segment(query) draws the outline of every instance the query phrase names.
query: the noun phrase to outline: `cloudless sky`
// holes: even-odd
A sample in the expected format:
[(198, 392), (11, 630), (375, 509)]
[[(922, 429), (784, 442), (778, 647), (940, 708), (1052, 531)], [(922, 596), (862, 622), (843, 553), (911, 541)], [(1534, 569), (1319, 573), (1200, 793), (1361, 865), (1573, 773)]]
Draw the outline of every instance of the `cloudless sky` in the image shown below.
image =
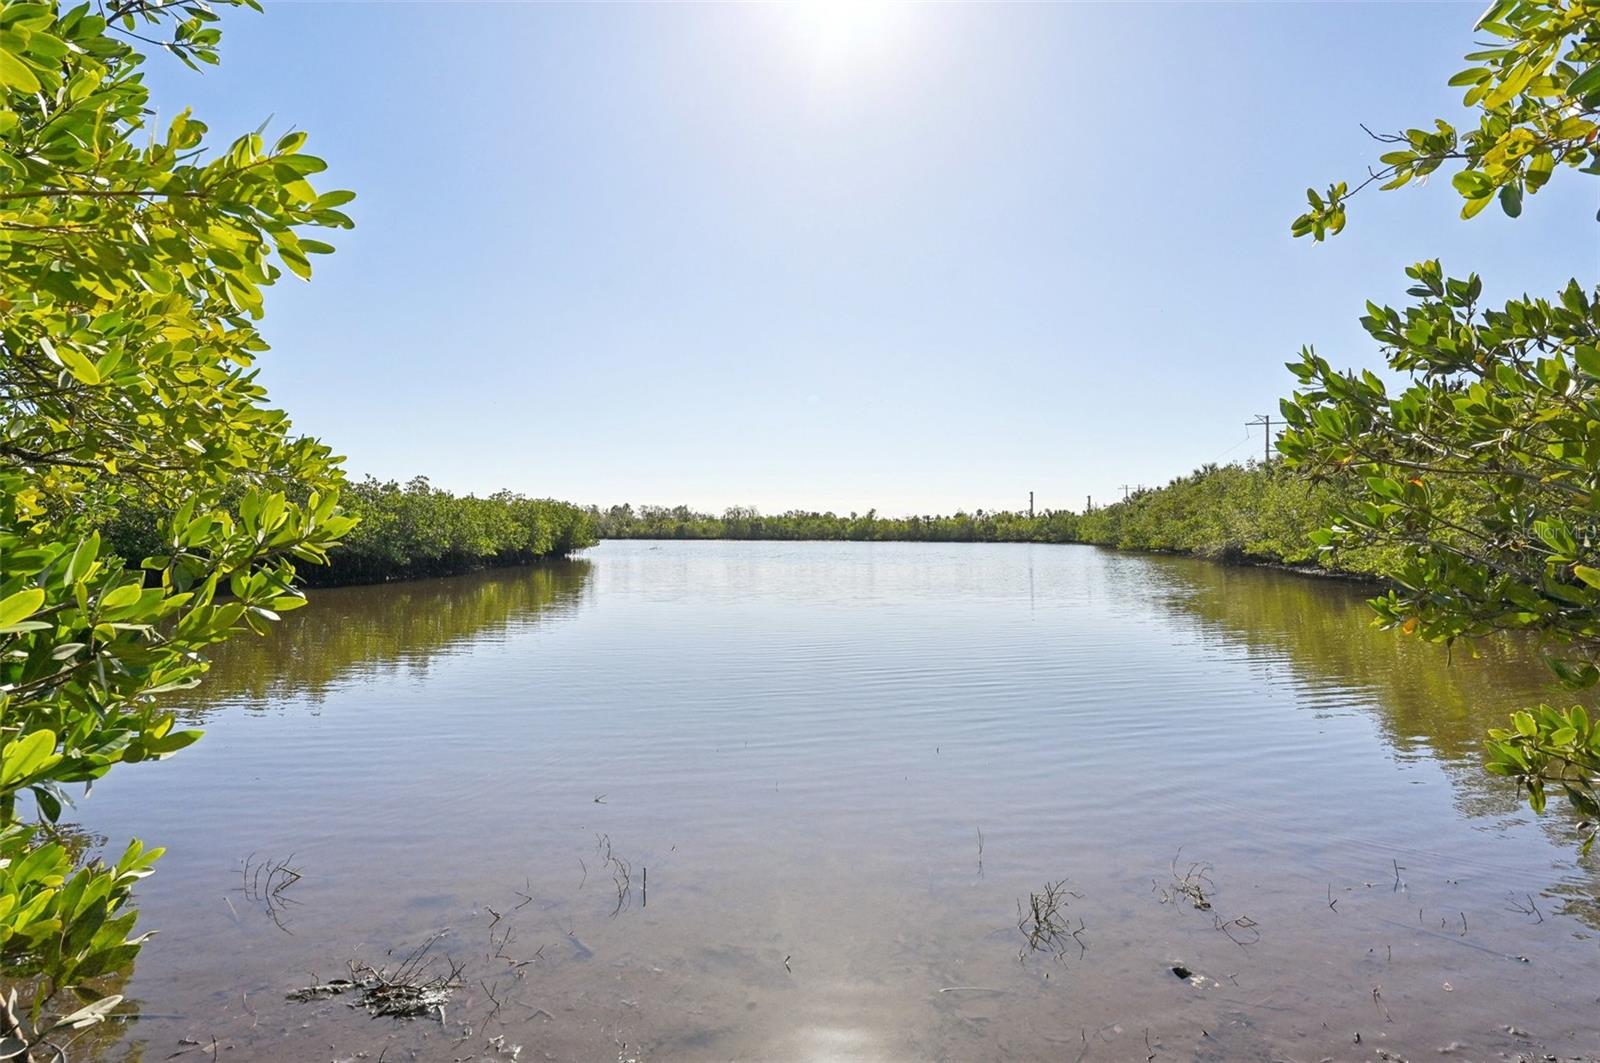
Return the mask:
[(1600, 274), (1599, 181), (1562, 171), (1514, 223), (1494, 208), (1466, 223), (1447, 185), (1358, 196), (1345, 234), (1321, 246), (1288, 235), (1308, 185), (1359, 176), (1381, 151), (1358, 127), (1398, 128), (1460, 113), (1459, 90), (1447, 88), (1483, 3), (859, 5), (268, 3), (266, 13), (226, 12), (222, 66), (198, 76), (157, 54), (150, 77), (163, 118), (187, 103), (221, 140), (255, 128), (304, 128), (330, 167), (318, 187), (355, 189), (355, 221), (308, 286), (288, 276), (268, 297), (263, 379), (297, 425), (347, 454), (349, 471), (485, 493), (502, 487), (577, 501), (927, 512), (980, 508), (1071, 507), (1118, 498), (1121, 483), (1156, 485), (1207, 461), (1259, 454), (1243, 423), (1292, 387), (1283, 364), (1306, 342), (1342, 365), (1378, 366), (1378, 352), (1357, 323), (1365, 300), (1403, 301), (1403, 266), (1425, 256), (1483, 274), (1491, 296), (1551, 292), (1573, 275), (1592, 285)]

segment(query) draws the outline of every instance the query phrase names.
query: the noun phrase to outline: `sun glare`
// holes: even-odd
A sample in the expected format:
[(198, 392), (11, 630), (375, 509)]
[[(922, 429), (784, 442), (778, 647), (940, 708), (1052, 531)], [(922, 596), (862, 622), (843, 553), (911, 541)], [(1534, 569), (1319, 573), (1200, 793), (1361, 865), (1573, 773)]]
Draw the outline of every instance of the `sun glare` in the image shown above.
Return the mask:
[(824, 72), (846, 70), (886, 48), (894, 39), (904, 5), (877, 0), (803, 0), (793, 7), (800, 39), (817, 67)]

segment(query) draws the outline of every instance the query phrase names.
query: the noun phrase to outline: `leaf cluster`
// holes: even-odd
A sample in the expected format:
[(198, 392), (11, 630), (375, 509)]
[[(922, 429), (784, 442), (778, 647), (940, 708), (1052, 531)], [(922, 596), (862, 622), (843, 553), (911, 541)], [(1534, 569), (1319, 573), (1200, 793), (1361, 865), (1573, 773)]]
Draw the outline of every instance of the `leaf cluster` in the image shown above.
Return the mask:
[[(1485, 307), (1480, 276), (1448, 277), (1436, 260), (1408, 268), (1412, 303), (1401, 310), (1369, 302), (1363, 324), (1403, 383), (1394, 391), (1376, 374), (1338, 371), (1308, 347), (1290, 365), (1299, 387), (1281, 406), (1289, 426), (1278, 447), (1291, 464), (1314, 478), (1358, 476), (1364, 487), (1316, 537), (1322, 548), (1379, 547), (1393, 552), (1383, 571), (1397, 586), (1372, 602), (1379, 625), (1445, 644), (1502, 630), (1530, 631), (1546, 640), (1549, 666), (1565, 687), (1584, 690), (1600, 684), (1600, 289), (1571, 281), (1553, 298), (1522, 297)], [(1446, 122), (1383, 139), (1400, 144), (1365, 181), (1394, 189), (1458, 160), (1451, 185), (1467, 200), (1461, 215), (1471, 218), (1496, 197), (1510, 217), (1520, 214), (1523, 195), (1539, 191), (1559, 166), (1600, 175), (1596, 115), (1600, 110), (1600, 4), (1593, 0), (1496, 0), (1476, 26), (1497, 40), (1467, 57), (1477, 64), (1451, 78), (1478, 114), (1478, 128), (1460, 134)], [(1562, 712), (1543, 706), (1514, 714), (1511, 727), (1489, 733), (1489, 771), (1517, 779), (1536, 811), (1544, 811), (1546, 787), (1558, 786), (1591, 822), (1584, 849), (1592, 845), (1600, 755), (1582, 705)], [(1322, 239), (1342, 228), (1347, 188), (1336, 184), (1293, 224), (1294, 233)]]
[(1348, 198), (1370, 185), (1394, 190), (1453, 164), (1451, 184), (1464, 200), (1460, 216), (1470, 219), (1497, 199), (1506, 216), (1519, 217), (1525, 196), (1539, 192), (1560, 165), (1600, 175), (1600, 148), (1596, 144), (1600, 103), (1600, 0), (1496, 0), (1474, 27), (1490, 39), (1465, 57), (1472, 65), (1453, 75), (1448, 84), (1465, 89), (1463, 104), (1476, 110), (1477, 126), (1462, 129), (1440, 117), (1429, 126), (1371, 135), (1388, 149), (1353, 190), (1347, 181), (1334, 182), (1323, 192), (1307, 189), (1308, 210), (1292, 222), (1292, 234), (1320, 241), (1344, 229)]
[[(310, 183), (326, 164), (304, 150), (306, 135), (294, 130), (269, 142), (260, 128), (217, 149), (188, 110), (154, 127), (140, 46), (154, 46), (192, 66), (217, 62), (218, 16), (204, 3), (118, 0), (110, 3), (8, 3), (0, 7), (0, 975), (37, 987), (26, 1009), (0, 996), (0, 1058), (53, 1057), (50, 1033), (103, 1019), (115, 999), (62, 1015), (46, 1008), (63, 989), (92, 995), (92, 980), (124, 970), (139, 949), (127, 892), (160, 853), (134, 842), (118, 863), (84, 865), (26, 818), (55, 822), (77, 787), (88, 788), (116, 764), (161, 760), (197, 740), (153, 699), (199, 681), (207, 648), (247, 628), (259, 631), (305, 599), (295, 585), (297, 562), (319, 563), (356, 521), (338, 507), (339, 460), (317, 440), (296, 437), (256, 379), (265, 291), (286, 273), (309, 278), (311, 256), (333, 250), (310, 233), (350, 227), (347, 192), (320, 192)], [(160, 539), (141, 564), (106, 547), (97, 529), (118, 506), (132, 502), (161, 509)]]

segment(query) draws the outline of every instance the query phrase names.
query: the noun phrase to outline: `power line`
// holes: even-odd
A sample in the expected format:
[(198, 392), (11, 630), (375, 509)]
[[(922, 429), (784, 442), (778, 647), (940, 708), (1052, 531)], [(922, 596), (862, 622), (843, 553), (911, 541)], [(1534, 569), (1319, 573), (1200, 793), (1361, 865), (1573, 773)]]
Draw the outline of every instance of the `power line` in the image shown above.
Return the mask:
[(1233, 452), (1245, 443), (1250, 441), (1250, 433), (1247, 431), (1242, 438), (1220, 453), (1213, 458), (1210, 463), (1214, 464)]
[[(1272, 433), (1271, 428), (1273, 421), (1269, 414), (1256, 414), (1251, 422), (1246, 422), (1246, 428), (1256, 425), (1260, 425), (1264, 427), (1263, 458), (1264, 463), (1269, 463), (1271, 459)], [(1278, 423), (1283, 424), (1280, 420)]]

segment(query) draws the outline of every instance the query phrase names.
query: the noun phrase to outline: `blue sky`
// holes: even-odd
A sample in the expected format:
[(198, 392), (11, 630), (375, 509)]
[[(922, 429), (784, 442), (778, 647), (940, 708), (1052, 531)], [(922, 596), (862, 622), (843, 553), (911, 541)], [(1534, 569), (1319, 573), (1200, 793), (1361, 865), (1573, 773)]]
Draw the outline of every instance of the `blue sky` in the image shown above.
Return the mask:
[(308, 286), (290, 278), (269, 296), (263, 378), (297, 424), (347, 454), (349, 470), (484, 493), (502, 487), (577, 501), (923, 512), (1038, 505), (1076, 508), (1117, 496), (1120, 483), (1158, 484), (1201, 463), (1260, 452), (1243, 425), (1290, 387), (1283, 365), (1307, 341), (1340, 363), (1376, 366), (1376, 351), (1357, 323), (1365, 299), (1402, 300), (1403, 266), (1424, 256), (1483, 273), (1491, 296), (1550, 291), (1570, 277), (1600, 277), (1595, 181), (1563, 173), (1512, 222), (1492, 210), (1467, 223), (1446, 185), (1359, 197), (1344, 235), (1320, 247), (1288, 236), (1307, 186), (1361, 173), (1380, 151), (1358, 127), (1396, 128), (1459, 112), (1459, 92), (1443, 85), (1468, 49), (1479, 3), (889, 6), (858, 16), (847, 6), (268, 3), (266, 14), (227, 13), (222, 67), (198, 76), (155, 56), (151, 78), (164, 117), (186, 103), (223, 138), (257, 127), (306, 129), (331, 168), (322, 187), (353, 188), (356, 225)]

